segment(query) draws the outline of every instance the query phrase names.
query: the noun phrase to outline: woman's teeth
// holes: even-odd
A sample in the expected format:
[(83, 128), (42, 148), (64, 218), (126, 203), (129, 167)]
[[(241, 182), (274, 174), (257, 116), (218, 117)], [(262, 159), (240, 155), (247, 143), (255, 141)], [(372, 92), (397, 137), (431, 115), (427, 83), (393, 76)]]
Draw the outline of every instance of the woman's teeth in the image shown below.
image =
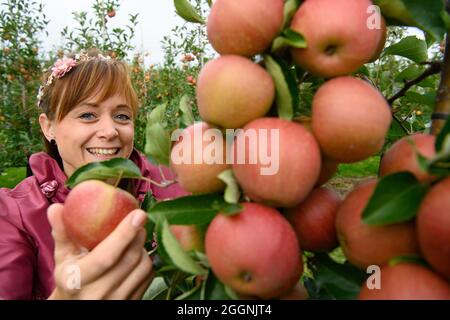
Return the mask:
[(111, 149), (93, 148), (89, 148), (87, 149), (91, 154), (98, 155), (113, 155), (117, 153), (119, 149), (117, 148)]

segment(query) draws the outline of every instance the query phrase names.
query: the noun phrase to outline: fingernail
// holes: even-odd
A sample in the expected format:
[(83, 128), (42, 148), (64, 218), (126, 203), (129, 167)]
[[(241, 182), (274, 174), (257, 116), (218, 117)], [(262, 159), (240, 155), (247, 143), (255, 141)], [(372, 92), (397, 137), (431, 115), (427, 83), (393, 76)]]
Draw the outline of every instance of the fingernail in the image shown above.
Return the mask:
[(132, 218), (132, 219), (131, 223), (133, 227), (138, 228), (142, 227), (143, 226), (146, 219), (146, 215), (143, 211), (139, 210), (135, 212)]

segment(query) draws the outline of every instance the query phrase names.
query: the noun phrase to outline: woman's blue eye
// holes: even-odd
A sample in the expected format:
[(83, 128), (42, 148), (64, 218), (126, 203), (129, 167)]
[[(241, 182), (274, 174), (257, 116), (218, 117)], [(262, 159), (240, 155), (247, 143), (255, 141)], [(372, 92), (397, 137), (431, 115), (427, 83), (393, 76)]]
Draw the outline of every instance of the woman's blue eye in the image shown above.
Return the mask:
[(124, 114), (120, 114), (116, 116), (121, 120), (124, 121), (132, 120), (131, 119), (128, 115)]
[(86, 120), (92, 120), (94, 118), (94, 114), (92, 113), (84, 113), (80, 115), (79, 118)]

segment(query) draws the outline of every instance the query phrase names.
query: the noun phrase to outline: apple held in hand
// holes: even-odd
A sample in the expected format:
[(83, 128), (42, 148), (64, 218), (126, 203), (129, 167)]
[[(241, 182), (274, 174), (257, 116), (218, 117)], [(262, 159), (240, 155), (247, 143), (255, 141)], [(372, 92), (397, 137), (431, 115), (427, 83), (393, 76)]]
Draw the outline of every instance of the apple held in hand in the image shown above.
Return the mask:
[(71, 190), (64, 204), (63, 219), (68, 234), (73, 241), (89, 250), (93, 248), (110, 234), (123, 219), (126, 216), (133, 210), (139, 208), (138, 202), (130, 193), (98, 180), (89, 180), (80, 183)]

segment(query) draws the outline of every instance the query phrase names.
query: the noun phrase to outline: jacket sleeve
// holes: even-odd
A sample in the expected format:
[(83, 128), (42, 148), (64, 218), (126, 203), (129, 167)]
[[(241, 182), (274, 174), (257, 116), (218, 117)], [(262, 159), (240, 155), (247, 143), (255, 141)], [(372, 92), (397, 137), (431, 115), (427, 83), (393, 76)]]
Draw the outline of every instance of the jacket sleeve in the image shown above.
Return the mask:
[(29, 241), (24, 233), (11, 223), (4, 217), (0, 215), (0, 299), (12, 300), (15, 299), (33, 299), (33, 275), (36, 262), (34, 251)]

